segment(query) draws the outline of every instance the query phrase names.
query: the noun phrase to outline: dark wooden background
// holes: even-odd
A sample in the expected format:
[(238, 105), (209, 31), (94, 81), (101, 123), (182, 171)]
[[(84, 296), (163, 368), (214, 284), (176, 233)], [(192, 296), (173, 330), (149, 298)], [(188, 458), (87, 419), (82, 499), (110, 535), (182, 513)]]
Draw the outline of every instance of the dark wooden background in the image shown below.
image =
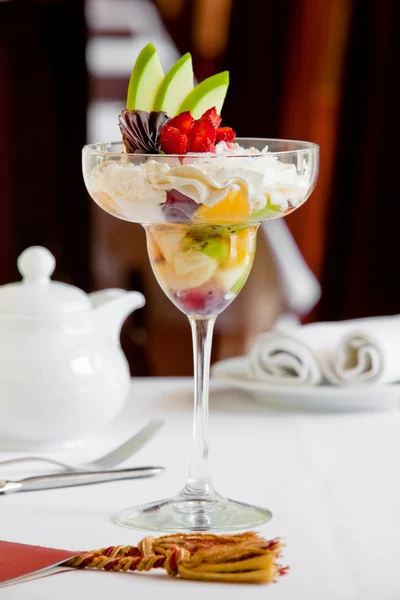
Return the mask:
[[(318, 186), (307, 205), (287, 220), (303, 253), (323, 285), (322, 301), (309, 319), (338, 319), (400, 312), (399, 259), (397, 225), (400, 210), (397, 174), (399, 127), (398, 27), (400, 11), (399, 0), (301, 0), (246, 0), (187, 0), (156, 0), (162, 19), (181, 52), (191, 50), (198, 79), (229, 67), (232, 82), (224, 110), (225, 123), (234, 124), (238, 134), (312, 139), (321, 145), (321, 174)], [(16, 258), (30, 244), (45, 244), (57, 258), (56, 277), (89, 291), (109, 284), (142, 289), (149, 298), (149, 308), (134, 315), (124, 327), (123, 342), (134, 373), (190, 373), (190, 337), (184, 317), (174, 312), (150, 278), (145, 256), (143, 231), (102, 214), (89, 201), (82, 182), (80, 151), (86, 139), (86, 108), (93, 97), (122, 100), (128, 83), (123, 77), (99, 78), (87, 73), (85, 48), (88, 37), (110, 32), (87, 30), (83, 0), (11, 0), (0, 3), (0, 285), (17, 279)], [(215, 357), (242, 351), (250, 329), (246, 315), (251, 311), (251, 295), (258, 291), (249, 291), (221, 324), (216, 336)], [(266, 327), (284, 307), (272, 266), (267, 277), (272, 294), (266, 298)], [(263, 269), (257, 269), (247, 290), (256, 290)], [(165, 359), (172, 337), (175, 341), (173, 357)], [(130, 36), (131, 30), (123, 27), (118, 35)]]

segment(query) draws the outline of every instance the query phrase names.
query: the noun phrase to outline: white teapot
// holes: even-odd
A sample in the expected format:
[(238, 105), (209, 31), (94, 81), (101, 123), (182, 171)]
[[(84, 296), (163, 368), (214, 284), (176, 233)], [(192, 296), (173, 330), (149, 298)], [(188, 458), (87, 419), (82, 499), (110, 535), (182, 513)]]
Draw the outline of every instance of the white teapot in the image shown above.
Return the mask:
[(22, 282), (0, 286), (0, 448), (33, 448), (62, 445), (78, 440), (104, 426), (120, 411), (126, 399), (130, 383), (129, 368), (119, 342), (120, 328), (128, 314), (145, 304), (143, 294), (116, 289), (105, 290), (88, 295), (77, 287), (50, 280), (55, 266), (55, 258), (46, 248), (36, 246), (26, 249), (18, 258), (18, 268), (23, 278)]

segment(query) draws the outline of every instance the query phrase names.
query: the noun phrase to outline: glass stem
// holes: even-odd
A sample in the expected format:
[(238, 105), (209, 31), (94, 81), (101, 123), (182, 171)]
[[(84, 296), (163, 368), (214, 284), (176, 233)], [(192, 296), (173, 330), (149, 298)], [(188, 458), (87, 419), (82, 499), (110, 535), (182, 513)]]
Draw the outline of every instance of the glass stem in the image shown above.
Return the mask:
[(208, 463), (208, 452), (209, 448), (208, 435), (209, 376), (212, 340), (213, 331), (216, 317), (200, 318), (188, 317), (192, 331), (194, 362), (194, 412), (193, 435), (193, 444), (190, 467), (189, 477), (184, 491), (191, 495), (206, 495), (213, 492), (213, 488)]

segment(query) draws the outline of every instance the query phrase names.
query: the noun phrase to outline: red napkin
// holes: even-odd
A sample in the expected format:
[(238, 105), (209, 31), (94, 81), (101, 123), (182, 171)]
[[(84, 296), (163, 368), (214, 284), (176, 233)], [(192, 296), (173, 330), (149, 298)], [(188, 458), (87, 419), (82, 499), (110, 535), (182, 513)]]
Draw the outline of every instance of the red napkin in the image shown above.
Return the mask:
[(34, 573), (41, 570), (56, 566), (72, 557), (77, 555), (77, 552), (56, 549), (15, 543), (4, 541), (0, 541), (0, 585), (11, 580)]

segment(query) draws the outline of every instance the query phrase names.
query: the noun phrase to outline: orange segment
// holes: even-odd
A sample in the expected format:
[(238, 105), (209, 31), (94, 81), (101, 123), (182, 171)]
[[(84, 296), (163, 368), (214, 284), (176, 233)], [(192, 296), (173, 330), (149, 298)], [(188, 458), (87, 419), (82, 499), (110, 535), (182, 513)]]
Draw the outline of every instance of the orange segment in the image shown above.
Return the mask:
[(242, 193), (240, 192), (231, 192), (221, 201), (212, 206), (202, 206), (195, 212), (195, 220), (210, 223), (222, 224), (235, 223), (239, 223), (246, 220), (250, 215), (250, 208), (248, 202)]
[(251, 234), (247, 228), (246, 229), (240, 230), (230, 235), (230, 254), (229, 258), (221, 263), (221, 268), (228, 269), (239, 267), (252, 253), (251, 242)]

